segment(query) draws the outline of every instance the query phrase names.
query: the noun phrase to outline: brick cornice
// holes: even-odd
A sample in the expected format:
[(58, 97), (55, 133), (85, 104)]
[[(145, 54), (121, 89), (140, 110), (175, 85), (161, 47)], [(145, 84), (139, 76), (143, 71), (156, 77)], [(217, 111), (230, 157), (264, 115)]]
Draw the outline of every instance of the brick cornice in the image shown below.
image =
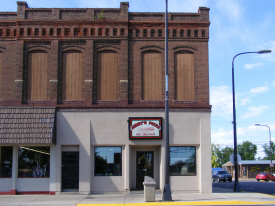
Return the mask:
[(76, 26), (85, 25), (94, 26), (98, 25), (107, 24), (107, 25), (112, 24), (122, 25), (126, 26), (128, 25), (128, 21), (122, 20), (109, 20), (99, 19), (97, 20), (43, 20), (17, 20), (16, 23), (18, 26), (29, 25), (27, 26), (34, 25), (74, 25), (78, 25)]

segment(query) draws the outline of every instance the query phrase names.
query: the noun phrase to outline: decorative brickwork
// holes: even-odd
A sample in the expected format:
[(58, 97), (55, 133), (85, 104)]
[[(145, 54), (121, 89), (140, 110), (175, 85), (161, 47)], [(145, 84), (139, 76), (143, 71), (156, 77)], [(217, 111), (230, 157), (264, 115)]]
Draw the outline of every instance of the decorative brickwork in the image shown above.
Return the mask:
[[(164, 23), (165, 13), (150, 13), (128, 12), (129, 2), (120, 2), (120, 8), (102, 9), (86, 8), (75, 9), (57, 8), (48, 9), (38, 8), (29, 8), (26, 2), (19, 1), (17, 12), (0, 12), (0, 51), (3, 57), (2, 64), (1, 95), (0, 106), (54, 106), (62, 108), (122, 108), (145, 109), (164, 108), (164, 87), (165, 83), (164, 74), (165, 65), (164, 50), (164, 40), (165, 30)], [(168, 54), (169, 68), (169, 84), (170, 108), (179, 109), (197, 109), (209, 111), (211, 107), (209, 103), (209, 77), (208, 58), (209, 20), (209, 8), (200, 7), (198, 13), (168, 13), (169, 31), (169, 50)], [(77, 51), (82, 53), (82, 99), (78, 101), (63, 101), (62, 96), (62, 72), (63, 67), (62, 56), (65, 51)], [(28, 84), (28, 54), (32, 51), (43, 51), (48, 53), (47, 99), (43, 101), (31, 101), (27, 100)], [(149, 51), (154, 51), (161, 54), (162, 86), (162, 100), (146, 101), (142, 99), (142, 54)], [(113, 51), (117, 53), (117, 97), (115, 101), (98, 101), (98, 77), (97, 64), (98, 52)], [(194, 63), (195, 101), (176, 101), (175, 64), (175, 55), (179, 52), (190, 52), (194, 54)]]

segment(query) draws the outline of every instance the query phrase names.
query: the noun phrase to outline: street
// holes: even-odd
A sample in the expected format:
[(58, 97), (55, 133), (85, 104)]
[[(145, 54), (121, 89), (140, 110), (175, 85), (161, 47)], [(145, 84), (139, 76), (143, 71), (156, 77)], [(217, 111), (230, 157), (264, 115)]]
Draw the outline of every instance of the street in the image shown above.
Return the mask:
[[(251, 192), (267, 194), (275, 196), (275, 182), (270, 181), (270, 182), (261, 181), (257, 182), (255, 178), (254, 180), (250, 179), (252, 180), (239, 180), (239, 183), (241, 191), (247, 192)], [(234, 184), (235, 182), (233, 181), (231, 182), (216, 182), (212, 183), (213, 188), (219, 188), (232, 189), (233, 192)]]

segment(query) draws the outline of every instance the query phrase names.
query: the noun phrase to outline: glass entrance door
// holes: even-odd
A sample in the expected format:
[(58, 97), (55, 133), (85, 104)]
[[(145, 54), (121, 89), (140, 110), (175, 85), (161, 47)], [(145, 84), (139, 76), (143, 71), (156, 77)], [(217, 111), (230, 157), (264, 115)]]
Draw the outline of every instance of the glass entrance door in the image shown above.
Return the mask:
[(136, 169), (137, 167), (136, 176), (136, 188), (139, 189), (143, 189), (144, 176), (149, 176), (153, 178), (153, 151), (137, 151), (137, 163)]
[(62, 191), (65, 192), (78, 192), (79, 188), (79, 152), (62, 152)]

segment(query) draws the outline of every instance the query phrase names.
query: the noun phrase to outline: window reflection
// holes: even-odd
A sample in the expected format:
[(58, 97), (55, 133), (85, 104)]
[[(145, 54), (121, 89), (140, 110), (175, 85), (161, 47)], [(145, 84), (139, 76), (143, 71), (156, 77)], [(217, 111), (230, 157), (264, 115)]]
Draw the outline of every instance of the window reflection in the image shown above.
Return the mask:
[(2, 146), (1, 148), (0, 146), (0, 167), (1, 165), (0, 173), (0, 177), (12, 177), (12, 158), (13, 148), (11, 147), (6, 147)]
[(121, 147), (95, 147), (95, 175), (98, 176), (121, 176)]
[(19, 147), (18, 171), (18, 177), (49, 177), (50, 175), (49, 170), (50, 172), (50, 148), (48, 147)]
[(196, 152), (195, 147), (170, 147), (170, 175), (173, 176), (195, 175), (196, 175)]

